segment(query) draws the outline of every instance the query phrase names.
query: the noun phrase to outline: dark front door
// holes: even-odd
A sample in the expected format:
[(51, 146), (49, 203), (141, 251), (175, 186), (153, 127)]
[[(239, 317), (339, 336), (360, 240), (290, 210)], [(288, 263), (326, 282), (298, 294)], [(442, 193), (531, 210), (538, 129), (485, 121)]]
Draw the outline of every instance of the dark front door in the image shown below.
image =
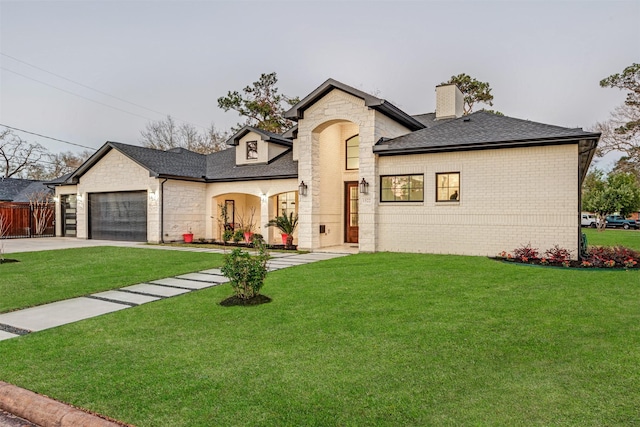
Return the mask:
[(70, 195), (63, 195), (61, 198), (61, 203), (62, 235), (65, 237), (76, 237), (77, 227), (77, 216), (76, 212), (77, 204), (77, 196), (74, 194)]
[(358, 243), (358, 235), (359, 231), (358, 222), (358, 182), (345, 182), (345, 239), (346, 243)]

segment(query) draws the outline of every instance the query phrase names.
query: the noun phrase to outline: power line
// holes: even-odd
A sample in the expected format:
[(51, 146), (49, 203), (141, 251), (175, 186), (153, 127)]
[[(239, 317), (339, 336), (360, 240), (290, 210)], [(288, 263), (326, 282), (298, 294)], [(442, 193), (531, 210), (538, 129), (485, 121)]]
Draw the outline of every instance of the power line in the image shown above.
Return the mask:
[(44, 138), (60, 142), (71, 145), (89, 149), (94, 151), (98, 150), (96, 148), (90, 147), (75, 143), (51, 137), (37, 133), (14, 127), (10, 126), (0, 123), (0, 126), (2, 126), (10, 129), (29, 134), (38, 136)]
[[(79, 82), (68, 78), (40, 67), (19, 59), (10, 55), (0, 52), (0, 55), (4, 56), (13, 60), (29, 66), (36, 69), (47, 73), (72, 83), (104, 95), (125, 103), (144, 109), (151, 112), (165, 116), (169, 116), (169, 114), (164, 113), (121, 98)], [(180, 118), (174, 117), (176, 119), (182, 122), (187, 123), (206, 129), (204, 126), (197, 124), (189, 122)], [(6, 70), (11, 72), (11, 70)]]
[(9, 69), (4, 67), (0, 67), (0, 69), (7, 71), (20, 76), (27, 79), (31, 80), (64, 92), (95, 103), (110, 108), (132, 115), (149, 120), (153, 121), (154, 119), (138, 114), (116, 107), (109, 105), (75, 93), (66, 90), (42, 81), (33, 78)]

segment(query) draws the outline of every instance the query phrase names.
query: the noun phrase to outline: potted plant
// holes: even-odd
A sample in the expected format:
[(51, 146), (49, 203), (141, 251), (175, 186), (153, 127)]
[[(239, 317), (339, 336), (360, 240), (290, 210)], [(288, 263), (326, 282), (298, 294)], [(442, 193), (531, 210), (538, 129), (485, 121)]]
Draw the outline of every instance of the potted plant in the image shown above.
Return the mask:
[(183, 238), (185, 243), (192, 243), (193, 241), (193, 236), (194, 236), (189, 226), (188, 232), (183, 234)]
[(291, 212), (288, 217), (285, 213), (282, 215), (270, 220), (266, 225), (268, 227), (274, 226), (281, 231), (283, 244), (288, 248), (292, 247), (293, 241), (293, 234), (297, 226), (298, 220), (298, 216)]
[(243, 236), (246, 243), (249, 244), (251, 241), (254, 233), (255, 223), (255, 214), (256, 208), (252, 206), (249, 210), (249, 212), (246, 216), (244, 212), (239, 214), (239, 225), (243, 232)]

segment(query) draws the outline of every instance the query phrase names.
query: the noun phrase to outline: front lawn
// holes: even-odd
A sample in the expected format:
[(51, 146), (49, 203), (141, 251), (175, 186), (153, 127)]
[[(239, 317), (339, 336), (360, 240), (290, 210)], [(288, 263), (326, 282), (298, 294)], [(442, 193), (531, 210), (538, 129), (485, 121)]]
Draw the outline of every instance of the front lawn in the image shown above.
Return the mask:
[(224, 308), (217, 304), (232, 293), (229, 286), (211, 288), (14, 339), (0, 342), (0, 379), (139, 426), (218, 426), (235, 425), (288, 426), (515, 425), (638, 425), (640, 401), (640, 271), (548, 269), (502, 263), (479, 257), (376, 253), (358, 255), (270, 272), (263, 292), (274, 300), (261, 306)]
[(640, 252), (640, 231), (630, 230), (625, 230), (605, 229), (604, 231), (600, 232), (595, 229), (587, 228), (583, 228), (582, 232), (586, 234), (588, 243), (589, 245), (604, 246), (623, 246)]
[(223, 256), (216, 254), (118, 247), (94, 247), (85, 248), (10, 254), (5, 255), (6, 258), (16, 259), (21, 262), (0, 264), (0, 312), (37, 305), (122, 287), (143, 282), (220, 266)]

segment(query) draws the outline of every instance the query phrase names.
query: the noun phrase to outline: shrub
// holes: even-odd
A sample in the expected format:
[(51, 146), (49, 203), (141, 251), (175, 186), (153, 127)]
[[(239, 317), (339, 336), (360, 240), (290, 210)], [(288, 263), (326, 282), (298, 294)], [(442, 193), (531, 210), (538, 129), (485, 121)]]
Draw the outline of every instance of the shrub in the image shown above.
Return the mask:
[(559, 263), (563, 264), (569, 261), (570, 257), (571, 251), (564, 248), (562, 248), (558, 245), (554, 245), (554, 247), (545, 251), (545, 258), (551, 263)]
[(222, 235), (223, 240), (225, 243), (232, 239), (233, 235), (233, 231), (231, 230), (225, 230)]
[(224, 257), (224, 262), (221, 271), (226, 277), (230, 279), (230, 283), (237, 297), (244, 300), (250, 299), (258, 295), (263, 285), (267, 272), (267, 262), (269, 258), (268, 253), (265, 247), (260, 241), (256, 241), (255, 244), (259, 255), (253, 256), (239, 248), (234, 249)]
[(239, 229), (237, 229), (233, 234), (232, 238), (233, 242), (237, 243), (244, 239), (244, 234), (243, 230)]
[(515, 258), (524, 262), (533, 261), (538, 259), (538, 248), (532, 248), (530, 242), (526, 246), (522, 246), (518, 248), (514, 249), (513, 253)]
[(619, 246), (615, 247), (607, 247), (593, 246), (588, 249), (586, 260), (590, 262), (595, 267), (606, 267), (610, 268), (616, 266), (631, 268), (635, 268), (640, 260), (640, 253), (628, 248)]

